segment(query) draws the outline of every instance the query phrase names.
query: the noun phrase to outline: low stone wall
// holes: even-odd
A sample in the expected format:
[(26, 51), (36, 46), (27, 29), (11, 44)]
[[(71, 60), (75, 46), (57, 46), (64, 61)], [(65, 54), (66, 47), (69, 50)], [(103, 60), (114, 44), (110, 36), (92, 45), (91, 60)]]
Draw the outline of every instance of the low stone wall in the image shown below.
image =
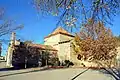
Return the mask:
[[(86, 67), (92, 67), (99, 68), (108, 67), (108, 65), (104, 65), (107, 63), (103, 61), (101, 61), (99, 65), (99, 63), (90, 62), (86, 61), (78, 61), (80, 62), (76, 63), (77, 64), (73, 66)], [(115, 62), (113, 65), (111, 62), (111, 67), (115, 67), (116, 66)], [(102, 65), (101, 66), (101, 64), (102, 64)]]
[(5, 68), (6, 66), (6, 61), (0, 61), (0, 68)]
[(98, 67), (98, 65), (92, 62), (84, 61), (79, 61), (75, 63), (75, 66), (84, 67)]

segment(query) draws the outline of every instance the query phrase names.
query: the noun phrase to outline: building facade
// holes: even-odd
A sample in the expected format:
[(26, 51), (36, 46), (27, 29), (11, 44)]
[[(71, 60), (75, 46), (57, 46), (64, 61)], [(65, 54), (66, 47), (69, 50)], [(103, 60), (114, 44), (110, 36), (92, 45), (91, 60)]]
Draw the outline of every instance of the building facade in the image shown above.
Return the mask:
[[(11, 41), (10, 44), (8, 48), (7, 55), (7, 59), (6, 66), (8, 66), (12, 67), (14, 63), (18, 65), (23, 64), (21, 65), (25, 64), (26, 58), (26, 54), (25, 54), (26, 52), (24, 51), (27, 51), (27, 61), (28, 65), (31, 64), (37, 64), (39, 63), (41, 58), (40, 56), (45, 56), (46, 51), (50, 53), (51, 56), (56, 57), (58, 58), (61, 63), (65, 61), (66, 60), (68, 60), (72, 62), (76, 65), (80, 66), (84, 66), (81, 64), (83, 64), (88, 67), (95, 66), (96, 66), (98, 65), (91, 62), (85, 61), (81, 61), (77, 59), (77, 57), (78, 55), (74, 53), (74, 51), (72, 47), (72, 43), (74, 42), (74, 35), (71, 34), (65, 30), (61, 27), (59, 27), (47, 36), (44, 39), (44, 44), (29, 44), (29, 46), (28, 46), (30, 50), (28, 50), (25, 48), (24, 48), (25, 46), (22, 47), (21, 44), (21, 42), (15, 39), (15, 33), (12, 33)], [(120, 65), (120, 47), (116, 50), (118, 50), (117, 58), (118, 62), (119, 67)], [(46, 60), (44, 57), (44, 60), (42, 57), (42, 61), (43, 60), (45, 64), (46, 63), (45, 60)], [(36, 50), (35, 53), (33, 52), (32, 51), (32, 50)]]
[[(29, 48), (31, 48), (31, 50), (29, 53), (26, 53), (31, 55), (28, 56), (35, 58), (33, 57), (37, 54), (38, 56), (40, 56), (38, 55), (43, 53), (43, 55), (45, 51), (47, 51), (51, 54), (52, 54), (56, 55), (59, 60), (61, 63), (65, 61), (66, 60), (68, 60), (74, 63), (77, 62), (79, 62), (78, 58), (77, 60), (77, 55), (74, 55), (73, 49), (72, 48), (72, 44), (74, 37), (74, 36), (65, 30), (61, 27), (59, 27), (47, 36), (44, 39), (44, 43), (43, 45), (39, 44), (29, 44)], [(12, 64), (18, 65), (21, 64), (25, 64), (25, 57), (26, 55), (25, 53), (26, 49), (21, 46), (21, 42), (15, 39), (15, 33), (12, 33), (10, 45), (9, 45), (7, 53), (7, 61), (6, 65), (8, 66), (12, 66)], [(32, 52), (33, 49), (39, 49), (39, 53), (35, 53), (36, 54), (32, 53), (32, 55), (30, 52)], [(28, 62), (31, 63), (33, 62), (34, 64), (34, 59), (30, 58), (32, 59), (27, 58), (30, 59), (26, 61)]]
[(58, 51), (57, 54), (60, 61), (61, 62), (65, 60), (71, 60), (71, 56), (72, 50), (71, 43), (74, 38), (74, 36), (67, 32), (67, 31), (60, 27), (57, 28), (57, 29), (50, 34), (44, 38), (44, 44), (46, 45), (50, 45)]

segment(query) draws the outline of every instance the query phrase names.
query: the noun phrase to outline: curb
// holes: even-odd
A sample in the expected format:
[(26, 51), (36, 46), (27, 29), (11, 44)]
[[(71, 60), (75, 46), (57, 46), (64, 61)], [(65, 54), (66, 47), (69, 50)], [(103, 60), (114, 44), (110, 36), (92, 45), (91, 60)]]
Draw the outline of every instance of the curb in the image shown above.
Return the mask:
[[(40, 69), (41, 68), (37, 69), (33, 68), (34, 69), (30, 68), (32, 69), (30, 70), (19, 72), (11, 73), (0, 75), (0, 77), (2, 77), (14, 75), (26, 73), (35, 72), (47, 70), (50, 68), (45, 68), (47, 67)], [(22, 68), (22, 70), (23, 70), (23, 69)]]

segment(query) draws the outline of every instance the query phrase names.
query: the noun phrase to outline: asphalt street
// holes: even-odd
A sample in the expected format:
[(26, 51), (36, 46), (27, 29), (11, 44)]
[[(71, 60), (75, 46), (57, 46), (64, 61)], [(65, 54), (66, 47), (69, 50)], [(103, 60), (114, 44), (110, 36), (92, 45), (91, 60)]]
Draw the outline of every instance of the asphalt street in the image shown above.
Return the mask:
[[(98, 71), (89, 69), (88, 70), (86, 69), (76, 68), (72, 69), (74, 68), (70, 68), (66, 69), (57, 69), (53, 70), (55, 69), (50, 70), (40, 71), (33, 72), (23, 73), (22, 72), (23, 72), (25, 71), (23, 70), (18, 70), (20, 71), (18, 72), (22, 74), (13, 74), (16, 73), (18, 71), (10, 71), (12, 72), (8, 71), (1, 71), (0, 74), (2, 75), (4, 73), (4, 77), (3, 75), (2, 77), (1, 75), (0, 80), (115, 80), (114, 78), (107, 74), (104, 74)], [(14, 75), (5, 75), (6, 74), (7, 74), (10, 73)]]

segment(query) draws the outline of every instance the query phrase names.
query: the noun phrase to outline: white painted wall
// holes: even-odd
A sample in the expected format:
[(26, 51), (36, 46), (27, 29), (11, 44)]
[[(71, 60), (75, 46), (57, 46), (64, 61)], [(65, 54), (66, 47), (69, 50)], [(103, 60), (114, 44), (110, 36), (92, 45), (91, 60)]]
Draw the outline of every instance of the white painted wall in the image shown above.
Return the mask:
[(60, 60), (60, 61), (65, 60), (70, 60), (70, 42), (68, 43), (59, 44), (58, 56)]
[(65, 35), (60, 34), (60, 42), (65, 41), (67, 41), (73, 39), (75, 37), (72, 37)]
[(13, 54), (12, 56), (14, 48), (13, 47), (15, 43), (15, 33), (13, 31), (11, 37), (10, 46), (8, 48), (7, 55), (7, 59), (6, 66), (9, 67), (13, 67), (12, 64), (12, 58)]
[[(59, 44), (59, 48), (58, 55), (60, 60), (70, 60), (71, 49), (70, 44), (71, 46), (71, 42), (66, 42), (68, 43)], [(74, 38), (66, 35), (62, 35), (61, 33), (60, 38), (60, 42), (72, 40)]]
[(57, 34), (57, 35), (46, 38), (45, 39), (44, 41), (46, 42), (43, 44), (48, 45), (50, 45), (54, 47), (54, 48), (58, 50), (57, 55), (58, 53), (58, 57), (60, 61), (65, 60), (65, 59), (70, 60), (70, 56), (71, 52), (70, 46), (71, 42), (63, 43), (64, 44), (59, 44), (59, 42), (68, 41), (74, 38), (66, 35), (61, 34)]
[(57, 42), (60, 42), (60, 34), (59, 34), (52, 36), (44, 39), (44, 44), (46, 45), (50, 45), (52, 46), (59, 43)]
[(20, 41), (16, 40), (15, 41), (15, 45), (20, 45)]

